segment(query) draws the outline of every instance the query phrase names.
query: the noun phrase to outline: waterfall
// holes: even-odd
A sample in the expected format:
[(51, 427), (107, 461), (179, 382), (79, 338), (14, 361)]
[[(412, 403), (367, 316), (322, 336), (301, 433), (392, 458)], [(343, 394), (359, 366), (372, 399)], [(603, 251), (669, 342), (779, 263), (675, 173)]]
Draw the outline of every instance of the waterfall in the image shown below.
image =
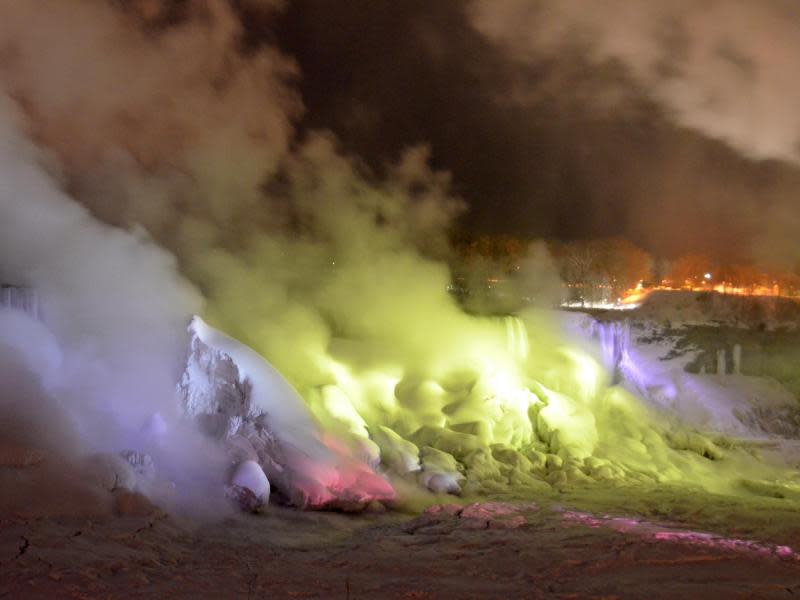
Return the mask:
[(621, 377), (620, 366), (629, 351), (631, 335), (629, 322), (625, 321), (602, 321), (592, 320), (589, 330), (591, 337), (599, 342), (604, 366), (613, 375), (613, 383), (619, 383)]
[(42, 316), (38, 298), (35, 290), (25, 287), (2, 284), (0, 287), (0, 308), (8, 308), (22, 311), (40, 320)]
[(660, 361), (646, 358), (640, 354), (632, 340), (630, 321), (596, 321), (592, 320), (588, 329), (589, 335), (600, 347), (603, 364), (612, 377), (611, 385), (621, 385), (633, 393), (653, 404), (664, 405), (675, 400), (677, 392), (673, 376), (660, 366)]
[(527, 360), (530, 351), (529, 340), (526, 326), (520, 318), (513, 316), (507, 316), (503, 318), (504, 326), (505, 324), (507, 342), (509, 349), (513, 356), (522, 361)]

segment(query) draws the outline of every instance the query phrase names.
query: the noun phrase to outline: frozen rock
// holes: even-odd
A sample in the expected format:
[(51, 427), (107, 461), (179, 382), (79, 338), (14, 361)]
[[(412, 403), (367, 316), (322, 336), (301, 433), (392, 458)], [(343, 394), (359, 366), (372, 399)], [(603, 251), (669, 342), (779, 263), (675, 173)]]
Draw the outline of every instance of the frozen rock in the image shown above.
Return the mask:
[(717, 375), (726, 375), (726, 353), (725, 349), (718, 349), (717, 352), (717, 364), (716, 371)]
[(185, 412), (196, 420), (205, 433), (217, 439), (223, 439), (235, 434), (245, 418), (258, 416), (259, 412), (252, 407), (251, 384), (249, 380), (241, 376), (237, 366), (228, 354), (205, 343), (197, 334), (193, 324), (190, 328), (191, 338), (186, 368), (179, 383), (178, 392)]
[(494, 444), (491, 448), (493, 458), (503, 464), (526, 471), (530, 471), (534, 468), (532, 462), (522, 454), (514, 449), (500, 444)]
[(231, 483), (249, 490), (259, 498), (263, 499), (264, 501), (268, 500), (270, 491), (270, 484), (264, 472), (258, 463), (252, 460), (248, 460), (239, 464), (235, 469), (231, 478)]
[(591, 481), (591, 478), (582, 471), (584, 470), (573, 464), (569, 464), (563, 471), (567, 478), (570, 483), (587, 483)]
[(228, 495), (237, 502), (242, 509), (252, 512), (257, 510), (268, 503), (270, 494), (270, 483), (261, 466), (255, 460), (247, 460), (238, 464), (233, 470), (230, 480), (230, 484), (227, 490)]
[(381, 462), (390, 470), (401, 475), (420, 471), (419, 448), (411, 442), (404, 439), (391, 429), (384, 426), (379, 426), (371, 430), (372, 440), (379, 446)]
[(737, 375), (741, 374), (741, 366), (742, 352), (742, 348), (740, 344), (735, 344), (733, 348), (732, 358), (733, 366), (733, 374)]
[(594, 414), (587, 406), (565, 395), (546, 388), (540, 385), (541, 391), (546, 400), (546, 405), (539, 410), (536, 427), (537, 432), (542, 439), (546, 441), (551, 451), (560, 455), (584, 458), (592, 455), (598, 440), (598, 436)]
[(438, 494), (446, 494), (459, 495), (461, 492), (461, 483), (464, 479), (463, 475), (454, 472), (446, 473), (427, 471), (420, 474), (418, 480), (420, 484), (432, 492)]
[(234, 462), (242, 462), (246, 460), (254, 460), (258, 462), (272, 482), (282, 480), (286, 459), (281, 446), (277, 439), (266, 426), (263, 419), (258, 419), (253, 422), (245, 422), (239, 428), (236, 434), (229, 437), (224, 444), (229, 456)]
[(528, 449), (526, 452), (526, 456), (529, 460), (532, 465), (533, 469), (540, 470), (544, 469), (546, 466), (547, 458), (547, 454), (538, 450), (534, 449)]
[(491, 452), (485, 449), (478, 449), (466, 456), (463, 461), (470, 479), (486, 482), (493, 481), (506, 483), (507, 479), (503, 474), (501, 468), (501, 464), (493, 458)]
[(266, 504), (249, 489), (233, 485), (229, 485), (225, 487), (225, 495), (239, 507), (242, 511), (256, 513)]
[(325, 385), (319, 391), (319, 407), (326, 416), (322, 417), (325, 422), (331, 424), (336, 424), (336, 427), (354, 437), (363, 438), (367, 437), (367, 424), (353, 406), (346, 392), (337, 385)]
[(563, 468), (564, 460), (560, 456), (553, 454), (546, 454), (546, 468), (549, 470), (557, 470)]
[(723, 451), (710, 439), (698, 433), (684, 430), (667, 432), (665, 437), (670, 446), (678, 450), (688, 450), (712, 460), (721, 460), (724, 456)]
[(472, 434), (426, 425), (417, 430), (411, 437), (412, 441), (419, 446), (429, 446), (435, 448), (452, 455), (457, 458), (461, 458), (473, 451), (484, 446), (480, 438)]
[(471, 421), (453, 425), (449, 425), (449, 429), (456, 432), (474, 436), (484, 443), (492, 438), (490, 427), (486, 421)]
[(432, 447), (427, 446), (422, 448), (420, 455), (421, 457), (422, 471), (438, 471), (445, 472), (458, 471), (458, 463), (452, 455)]
[(458, 464), (452, 455), (431, 447), (424, 447), (421, 452), (422, 464), (422, 470), (418, 475), (418, 483), (435, 493), (457, 495), (461, 493), (461, 485), (465, 479), (464, 475), (459, 471)]
[(300, 396), (280, 374), (255, 351), (204, 323), (196, 316), (189, 328), (192, 337), (187, 366), (178, 388), (180, 401), (185, 413), (196, 421), (207, 434), (224, 441), (232, 459), (237, 461), (253, 460), (260, 466), (275, 492), (292, 504), (304, 508), (335, 508), (343, 510), (361, 510), (375, 501), (382, 502), (393, 500), (395, 495), (392, 486), (369, 465), (370, 461), (340, 441), (325, 435)]
[(557, 488), (565, 486), (568, 482), (568, 477), (564, 471), (553, 471), (546, 476), (546, 481), (552, 486)]

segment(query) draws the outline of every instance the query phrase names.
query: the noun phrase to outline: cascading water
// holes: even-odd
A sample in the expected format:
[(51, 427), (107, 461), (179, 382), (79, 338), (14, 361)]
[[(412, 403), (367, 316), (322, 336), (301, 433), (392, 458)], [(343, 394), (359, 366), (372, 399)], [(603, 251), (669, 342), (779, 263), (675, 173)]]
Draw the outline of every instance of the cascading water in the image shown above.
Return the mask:
[(588, 330), (589, 337), (599, 344), (602, 364), (611, 377), (610, 385), (619, 385), (652, 405), (663, 405), (674, 400), (676, 392), (673, 382), (658, 369), (653, 368), (637, 354), (631, 339), (631, 327), (629, 321), (605, 321), (591, 320)]
[(40, 320), (42, 316), (38, 296), (35, 290), (25, 287), (2, 284), (0, 287), (0, 308), (7, 308), (20, 310), (33, 317)]
[(515, 316), (505, 316), (503, 320), (506, 332), (508, 349), (511, 355), (519, 360), (526, 360), (530, 353), (530, 348), (528, 332), (524, 323), (521, 319)]
[(626, 321), (604, 321), (592, 320), (589, 329), (590, 337), (599, 342), (602, 355), (603, 364), (612, 376), (612, 384), (618, 384), (623, 378), (622, 368), (629, 355), (631, 337), (630, 324)]

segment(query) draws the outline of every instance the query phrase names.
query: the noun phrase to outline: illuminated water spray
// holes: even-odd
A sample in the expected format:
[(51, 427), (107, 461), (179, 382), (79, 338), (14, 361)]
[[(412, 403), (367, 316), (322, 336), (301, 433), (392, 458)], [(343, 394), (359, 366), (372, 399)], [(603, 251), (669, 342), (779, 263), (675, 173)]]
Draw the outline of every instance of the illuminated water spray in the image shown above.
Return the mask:
[(331, 382), (301, 390), (316, 416), (332, 431), (344, 432), (364, 448), (377, 446), (383, 470), (395, 476), (410, 477), (436, 491), (495, 491), (544, 482), (556, 486), (607, 480), (623, 480), (634, 483), (680, 482), (726, 492), (737, 491), (738, 479), (751, 470), (762, 477), (766, 471), (751, 458), (723, 452), (704, 436), (677, 428), (658, 416), (633, 394), (618, 384), (628, 355), (629, 329), (621, 324), (596, 325), (593, 333), (603, 362), (563, 337), (542, 337), (538, 331), (529, 332), (523, 318), (483, 319), (471, 316), (464, 335), (423, 368), (398, 360), (361, 368), (339, 356), (324, 356)]

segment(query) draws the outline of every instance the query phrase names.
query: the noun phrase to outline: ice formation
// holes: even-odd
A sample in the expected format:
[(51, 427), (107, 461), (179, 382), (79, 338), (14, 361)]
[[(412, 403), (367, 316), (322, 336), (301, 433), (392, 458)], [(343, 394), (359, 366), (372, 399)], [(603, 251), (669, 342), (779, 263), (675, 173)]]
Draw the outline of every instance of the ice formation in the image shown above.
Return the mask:
[(229, 494), (232, 499), (236, 500), (242, 509), (253, 511), (258, 509), (268, 503), (270, 494), (270, 486), (269, 481), (260, 465), (255, 460), (247, 460), (235, 466), (230, 478)]
[(253, 350), (208, 325), (200, 317), (195, 317), (190, 327), (192, 341), (187, 367), (178, 388), (184, 410), (209, 434), (225, 444), (232, 459), (243, 464), (253, 463), (247, 469), (249, 480), (256, 464), (280, 494), (293, 504), (305, 508), (336, 508), (350, 510), (363, 508), (373, 501), (391, 501), (395, 495), (393, 487), (353, 450), (324, 432), (299, 395), (275, 369)]
[[(749, 471), (759, 472), (757, 461), (734, 459), (707, 436), (660, 417), (664, 409), (697, 427), (713, 419), (719, 427), (738, 434), (748, 428), (737, 415), (738, 429), (727, 421), (739, 397), (750, 389), (736, 378), (736, 385), (726, 386), (723, 379), (696, 376), (647, 354), (651, 349), (633, 343), (629, 326), (582, 321), (580, 325), (596, 343), (583, 350), (569, 332), (545, 331), (534, 313), (514, 320), (476, 320), (484, 345), (499, 353), (462, 362), (429, 377), (402, 375), (402, 369), (348, 368), (332, 355), (327, 359), (339, 366), (334, 381), (299, 392), (258, 353), (195, 317), (189, 327), (190, 341), (186, 367), (177, 389), (181, 411), (226, 455), (229, 466), (227, 495), (248, 511), (267, 504), (271, 494), (301, 508), (359, 510), (376, 501), (389, 503), (397, 498), (391, 479), (404, 479), (436, 494), (468, 494), (529, 490), (532, 497), (548, 486), (559, 487), (606, 480), (685, 483), (728, 492), (757, 489), (740, 483)], [(142, 447), (117, 453), (95, 453), (84, 462), (87, 481), (102, 491), (137, 490), (151, 495), (165, 484), (158, 462), (140, 450), (146, 446), (160, 452), (172, 442), (172, 426), (157, 411), (144, 420), (137, 435)], [(0, 322), (6, 343), (13, 339), (20, 357), (35, 365), (43, 380), (60, 369), (60, 349), (45, 325), (20, 309), (0, 309)], [(764, 468), (760, 475), (774, 477), (780, 473)], [(714, 385), (723, 387), (718, 393), (708, 394)], [(711, 416), (698, 413), (700, 404)]]
[(41, 313), (38, 296), (35, 290), (29, 288), (7, 284), (0, 284), (0, 308), (8, 308), (20, 310), (37, 319), (41, 319)]
[(639, 369), (644, 368), (627, 325), (588, 324), (589, 333), (601, 339), (581, 350), (581, 341), (552, 326), (553, 315), (532, 313), (519, 318), (473, 320), (473, 336), (451, 356), (442, 356), (447, 368), (431, 369), (430, 375), (403, 375), (404, 366), (378, 368), (368, 361), (345, 363), (333, 354), (325, 358), (333, 367), (333, 380), (316, 387), (294, 388), (257, 353), (195, 318), (191, 327), (193, 338), (188, 366), (180, 387), (185, 408), (208, 434), (224, 442), (233, 461), (256, 460), (279, 493), (301, 507), (362, 507), (372, 499), (391, 499), (390, 486), (375, 471), (412, 482), (436, 494), (476, 494), (528, 489), (533, 496), (546, 488), (608, 480), (651, 483), (671, 482), (728, 492), (742, 492), (740, 480), (748, 474), (776, 475), (778, 471), (758, 470), (755, 459), (721, 449), (708, 437), (665, 415), (653, 398), (662, 398), (677, 385), (687, 391), (676, 369), (645, 376)]
[[(602, 321), (583, 316), (579, 327), (598, 345), (600, 360), (617, 384), (642, 400), (645, 404), (690, 427), (706, 432), (730, 435), (742, 438), (756, 438), (774, 434), (783, 434), (795, 437), (800, 433), (796, 420), (796, 400), (792, 394), (773, 380), (740, 375), (741, 346), (735, 345), (731, 354), (732, 364), (728, 370), (725, 350), (719, 349), (716, 354), (716, 368), (709, 374), (687, 372), (686, 365), (697, 355), (697, 348), (675, 353), (676, 334), (663, 333), (663, 326), (646, 318), (637, 321), (637, 336), (643, 341), (635, 343), (630, 319)], [(644, 306), (651, 312), (657, 310), (652, 305), (671, 298), (667, 295), (660, 295)]]

